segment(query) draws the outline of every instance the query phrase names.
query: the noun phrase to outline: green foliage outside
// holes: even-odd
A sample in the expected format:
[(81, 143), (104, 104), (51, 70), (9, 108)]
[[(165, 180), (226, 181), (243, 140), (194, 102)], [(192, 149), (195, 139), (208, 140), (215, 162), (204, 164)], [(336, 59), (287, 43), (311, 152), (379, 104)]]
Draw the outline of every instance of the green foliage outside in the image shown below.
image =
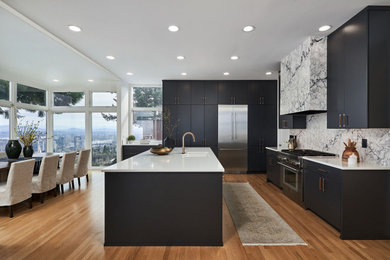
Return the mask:
[(134, 90), (133, 94), (134, 106), (137, 107), (158, 107), (162, 105), (162, 88), (144, 87), (145, 88), (139, 87), (135, 87)]

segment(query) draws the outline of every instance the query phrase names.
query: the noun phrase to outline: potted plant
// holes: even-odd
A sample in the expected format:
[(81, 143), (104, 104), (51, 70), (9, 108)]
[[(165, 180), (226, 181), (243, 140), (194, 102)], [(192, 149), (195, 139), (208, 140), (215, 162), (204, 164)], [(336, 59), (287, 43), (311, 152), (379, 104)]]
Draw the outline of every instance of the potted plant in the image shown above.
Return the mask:
[(136, 139), (134, 135), (129, 135), (127, 139), (128, 143), (131, 143), (135, 141)]
[(18, 125), (17, 130), (17, 134), (20, 141), (24, 145), (23, 150), (23, 155), (28, 158), (33, 156), (34, 151), (32, 145), (39, 140), (39, 139), (42, 134), (42, 133), (38, 131), (39, 123), (41, 122), (34, 123), (34, 121), (33, 120), (30, 124), (27, 120), (25, 124), (26, 125)]
[(165, 137), (164, 142), (164, 146), (170, 148), (174, 148), (175, 144), (175, 140), (172, 137), (174, 134), (177, 128), (180, 121), (179, 119), (173, 120), (172, 121), (171, 110), (170, 112), (169, 108), (165, 108), (163, 114), (163, 121)]

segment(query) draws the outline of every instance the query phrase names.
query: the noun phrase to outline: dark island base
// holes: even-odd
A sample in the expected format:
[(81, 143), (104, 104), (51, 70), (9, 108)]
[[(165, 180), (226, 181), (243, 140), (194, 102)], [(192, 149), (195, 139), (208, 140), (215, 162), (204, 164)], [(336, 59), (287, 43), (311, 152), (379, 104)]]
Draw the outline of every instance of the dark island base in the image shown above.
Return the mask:
[(222, 173), (191, 173), (187, 172), (183, 173), (146, 172), (136, 173), (122, 172), (118, 173), (110, 172), (105, 174), (105, 246), (222, 246)]

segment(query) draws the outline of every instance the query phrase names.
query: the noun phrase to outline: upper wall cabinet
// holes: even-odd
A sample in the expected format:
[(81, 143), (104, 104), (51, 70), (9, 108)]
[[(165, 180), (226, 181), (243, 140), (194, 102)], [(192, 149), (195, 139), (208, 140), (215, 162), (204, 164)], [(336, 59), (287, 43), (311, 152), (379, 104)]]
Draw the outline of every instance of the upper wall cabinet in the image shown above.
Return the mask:
[(327, 92), (326, 81), (327, 74), (326, 67), (326, 47), (327, 43), (326, 38), (317, 38), (311, 37), (306, 40), (296, 49), (281, 61), (280, 101), (280, 115), (299, 113), (312, 113), (325, 112), (327, 109), (326, 96)]
[(164, 80), (163, 83), (163, 104), (191, 104), (191, 82), (187, 81), (176, 81)]
[(217, 96), (217, 91), (218, 83), (215, 81), (192, 81), (191, 86), (191, 93), (192, 91), (191, 102), (193, 104), (216, 104), (218, 103)]
[(247, 104), (248, 100), (247, 101), (248, 95), (248, 87), (247, 89), (248, 82), (246, 81), (235, 80), (233, 81), (220, 81), (218, 85), (218, 104)]
[(328, 36), (328, 113), (327, 122), (328, 128), (390, 128), (390, 102), (389, 102), (390, 92), (390, 7), (371, 6), (366, 8), (335, 31)]
[(277, 81), (275, 80), (263, 80), (261, 81), (249, 81), (248, 84), (248, 104), (269, 105), (276, 105), (277, 103)]

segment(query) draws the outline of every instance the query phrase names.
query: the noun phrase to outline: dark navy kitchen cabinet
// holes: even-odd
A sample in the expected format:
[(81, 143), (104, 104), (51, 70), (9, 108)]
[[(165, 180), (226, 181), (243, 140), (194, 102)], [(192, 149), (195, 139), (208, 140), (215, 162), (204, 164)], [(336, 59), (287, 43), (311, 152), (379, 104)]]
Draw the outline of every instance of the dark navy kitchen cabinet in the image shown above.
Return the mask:
[(263, 80), (261, 81), (249, 81), (248, 84), (248, 104), (269, 105), (276, 105), (277, 103), (277, 81), (275, 80)]
[(278, 187), (281, 188), (281, 176), (280, 167), (278, 163), (277, 162), (277, 152), (267, 149), (266, 155), (267, 153), (266, 159), (267, 163), (266, 167), (267, 177), (267, 181), (269, 181), (271, 182)]
[(164, 105), (175, 104), (191, 104), (191, 82), (187, 81), (173, 81), (165, 80), (167, 81), (163, 81), (163, 103)]
[(247, 81), (243, 81), (236, 80), (232, 81), (223, 81), (219, 82), (218, 87), (218, 104), (247, 104), (248, 100), (247, 85)]
[(390, 128), (390, 103), (387, 101), (390, 94), (389, 81), (390, 83), (390, 60), (388, 54), (390, 51), (390, 32), (388, 29), (390, 26), (390, 7), (386, 6), (369, 6), (348, 21), (328, 36), (328, 75), (327, 84), (328, 92), (327, 96), (328, 112), (327, 123), (329, 128)]
[(306, 115), (301, 115), (297, 114), (299, 115), (280, 115), (279, 118), (279, 128), (282, 129), (305, 129), (306, 127)]
[(192, 93), (191, 98), (191, 104), (217, 104), (218, 102), (217, 98), (218, 84), (216, 81), (192, 81), (191, 84), (191, 89)]

